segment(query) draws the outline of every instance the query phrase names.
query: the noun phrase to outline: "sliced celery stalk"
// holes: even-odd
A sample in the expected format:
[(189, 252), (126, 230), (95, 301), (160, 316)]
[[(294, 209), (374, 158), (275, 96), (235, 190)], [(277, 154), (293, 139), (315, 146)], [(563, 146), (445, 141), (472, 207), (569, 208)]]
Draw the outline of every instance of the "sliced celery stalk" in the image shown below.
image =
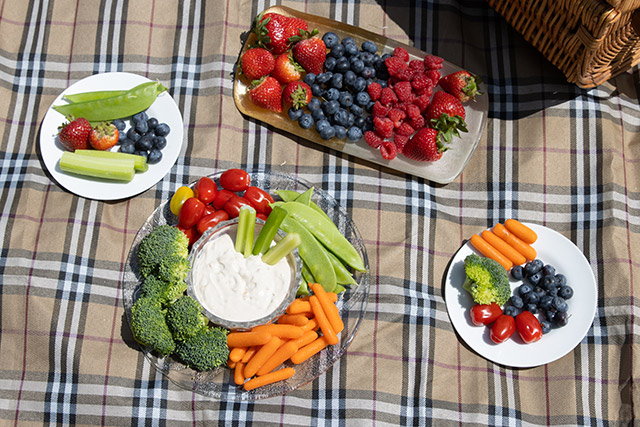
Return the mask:
[(274, 207), (269, 215), (258, 236), (253, 248), (253, 254), (258, 255), (267, 252), (282, 222), (287, 215), (286, 211), (279, 207)]
[(145, 157), (143, 156), (128, 153), (107, 151), (101, 150), (80, 149), (75, 151), (76, 154), (98, 158), (134, 159), (134, 166), (136, 171), (143, 172), (147, 171), (149, 166)]
[(255, 226), (256, 212), (254, 208), (246, 205), (240, 208), (238, 226), (235, 244), (235, 250), (246, 257), (251, 254), (253, 247), (253, 239)]
[(135, 174), (134, 159), (106, 158), (99, 158), (77, 154), (73, 152), (64, 151), (58, 165), (62, 171), (80, 175), (119, 181), (131, 181)]
[(268, 250), (262, 257), (262, 261), (269, 265), (274, 265), (279, 262), (282, 258), (286, 256), (292, 251), (300, 245), (301, 241), (300, 235), (296, 233), (289, 233)]

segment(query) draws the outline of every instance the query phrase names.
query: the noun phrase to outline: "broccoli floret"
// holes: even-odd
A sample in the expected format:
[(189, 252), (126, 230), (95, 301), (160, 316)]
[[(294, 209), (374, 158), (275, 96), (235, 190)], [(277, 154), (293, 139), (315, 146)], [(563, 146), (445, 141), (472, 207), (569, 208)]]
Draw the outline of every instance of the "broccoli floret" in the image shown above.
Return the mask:
[(178, 341), (184, 341), (195, 335), (201, 329), (207, 326), (208, 322), (208, 318), (202, 313), (202, 307), (195, 299), (188, 295), (184, 295), (174, 303), (169, 306), (166, 316), (166, 322), (172, 332), (174, 339)]
[(494, 302), (500, 305), (504, 305), (511, 295), (511, 291), (507, 273), (503, 266), (497, 262), (489, 258), (481, 257), (475, 254), (471, 254), (465, 258), (464, 265), (466, 277), (463, 288), (470, 293), (474, 301), (479, 304), (489, 304)]
[(185, 281), (177, 282), (167, 282), (153, 275), (148, 275), (140, 285), (140, 293), (141, 297), (154, 298), (164, 306), (173, 303), (183, 295), (187, 288)]
[(194, 336), (183, 342), (177, 344), (175, 355), (185, 364), (198, 371), (206, 371), (224, 365), (227, 361), (229, 354), (229, 349), (227, 345), (227, 330), (218, 327), (200, 329)]
[(161, 356), (165, 356), (171, 354), (175, 349), (175, 342), (165, 320), (165, 315), (161, 305), (156, 299), (147, 297), (140, 297), (133, 305), (131, 311), (131, 329), (135, 340), (144, 346), (151, 348)]
[[(189, 241), (186, 235), (175, 226), (167, 225), (162, 225), (155, 228), (146, 236), (141, 241), (137, 250), (137, 255), (140, 269), (140, 273), (143, 278), (155, 273), (159, 277), (168, 281), (173, 281), (180, 278), (186, 278), (185, 263), (188, 271), (188, 263), (177, 259), (186, 260), (188, 256), (188, 245)], [(163, 274), (159, 274), (161, 269)]]

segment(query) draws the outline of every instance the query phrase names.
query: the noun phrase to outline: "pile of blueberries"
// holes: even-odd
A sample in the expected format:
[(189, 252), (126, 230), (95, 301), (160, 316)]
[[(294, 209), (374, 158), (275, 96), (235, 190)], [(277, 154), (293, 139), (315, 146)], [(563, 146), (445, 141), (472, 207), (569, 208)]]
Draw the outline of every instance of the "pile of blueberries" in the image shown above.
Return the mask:
[(119, 131), (119, 151), (125, 153), (141, 155), (147, 158), (147, 162), (150, 164), (158, 163), (162, 158), (162, 151), (167, 145), (167, 137), (171, 130), (168, 124), (159, 122), (156, 118), (150, 116), (144, 111), (136, 114), (131, 117), (129, 129), (125, 132), (126, 126), (126, 122), (122, 119), (115, 119), (112, 122)]
[(554, 325), (560, 327), (565, 326), (568, 322), (569, 317), (567, 300), (573, 296), (574, 292), (571, 286), (567, 284), (566, 276), (557, 272), (554, 266), (550, 264), (545, 264), (538, 258), (521, 266), (514, 266), (511, 270), (511, 276), (517, 280), (523, 280), (523, 284), (516, 289), (503, 309), (504, 314), (515, 316), (523, 310), (527, 310), (533, 314), (541, 314), (540, 321), (543, 333), (549, 332)]
[(350, 142), (361, 140), (365, 131), (373, 128), (372, 118), (364, 112), (370, 112), (374, 103), (370, 98), (367, 88), (371, 82), (376, 81), (385, 87), (389, 75), (384, 61), (390, 54), (378, 55), (378, 45), (371, 41), (364, 41), (359, 49), (353, 37), (348, 36), (341, 39), (333, 32), (328, 32), (323, 35), (322, 39), (329, 50), (324, 66), (325, 71), (319, 74), (307, 73), (303, 79), (311, 88), (314, 96), (306, 107), (307, 110), (290, 108), (288, 114), (292, 120), (296, 120), (303, 129), (315, 128), (321, 138), (327, 140), (335, 137), (339, 139), (347, 138)]

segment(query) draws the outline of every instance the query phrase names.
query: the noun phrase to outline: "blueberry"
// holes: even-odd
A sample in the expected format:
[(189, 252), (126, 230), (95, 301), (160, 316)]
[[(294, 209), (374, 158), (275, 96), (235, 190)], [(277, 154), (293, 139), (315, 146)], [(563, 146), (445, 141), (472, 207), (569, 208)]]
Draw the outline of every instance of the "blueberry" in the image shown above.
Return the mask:
[(352, 107), (353, 103), (353, 96), (350, 92), (346, 91), (342, 91), (339, 95), (339, 99), (338, 99), (341, 106), (347, 108)]
[(119, 151), (125, 153), (129, 154), (133, 154), (135, 151), (135, 146), (134, 142), (128, 139), (122, 143), (119, 148)]
[(150, 150), (153, 146), (153, 141), (151, 136), (149, 135), (144, 135), (135, 143), (136, 149), (144, 151)]
[(365, 66), (361, 73), (361, 76), (366, 79), (372, 79), (376, 76), (376, 72), (374, 68), (369, 66), (366, 66), (365, 64)]
[(316, 78), (316, 74), (312, 73), (307, 73), (302, 80), (310, 86), (315, 83)]
[(330, 126), (323, 127), (319, 132), (321, 138), (325, 140), (327, 140), (332, 139), (335, 135), (336, 133), (334, 127), (329, 125)]
[(331, 80), (330, 79), (330, 84), (332, 88), (341, 89), (343, 86), (343, 74), (339, 73), (334, 73)]
[(142, 111), (132, 116), (132, 120), (135, 124), (135, 122), (144, 121), (146, 122), (149, 118), (149, 117), (145, 111)]
[(381, 79), (380, 71), (378, 71), (377, 74), (377, 78), (376, 82), (380, 84), (382, 88), (384, 88), (388, 86), (388, 83), (386, 77), (385, 79)]
[(365, 118), (365, 122), (362, 128), (363, 131), (372, 130), (373, 130), (373, 116), (370, 115)]
[(518, 265), (511, 267), (511, 276), (516, 280), (522, 280), (523, 276), (523, 267), (519, 265)]
[(534, 293), (535, 291), (538, 295), (540, 299), (541, 298), (547, 294), (546, 290), (538, 286), (534, 289)]
[(533, 274), (528, 277), (528, 281), (533, 285), (536, 286), (539, 284), (542, 279), (542, 275), (541, 271), (539, 271)]
[(524, 283), (518, 288), (519, 295), (523, 297), (528, 294), (532, 292), (533, 289), (530, 284)]
[(337, 44), (339, 45), (334, 46), (329, 53), (328, 56), (336, 58), (341, 58), (344, 54), (344, 46), (341, 44)]
[(568, 306), (566, 302), (563, 297), (557, 296), (553, 298), (552, 305), (555, 310), (559, 312), (563, 312), (568, 310)]
[(131, 127), (126, 133), (126, 137), (130, 140), (135, 143), (136, 142), (141, 138), (141, 134), (140, 134), (136, 131), (134, 127)]
[(155, 128), (155, 134), (158, 136), (167, 136), (170, 132), (170, 127), (168, 124), (164, 123), (159, 123)]
[(514, 317), (518, 315), (520, 311), (519, 309), (511, 305), (509, 305), (505, 307), (503, 311), (503, 314)]
[(162, 152), (159, 150), (154, 148), (149, 151), (147, 159), (148, 163), (153, 164), (158, 163), (162, 158)]
[(553, 296), (557, 296), (560, 288), (557, 287), (557, 286), (553, 286), (547, 289), (547, 294)]
[(556, 270), (554, 266), (550, 264), (547, 264), (543, 266), (542, 271), (543, 275), (546, 276), (553, 276), (556, 274)]
[(340, 107), (340, 103), (336, 100), (331, 100), (322, 104), (322, 108), (325, 114), (328, 116), (332, 115), (336, 113)]
[(155, 117), (152, 117), (147, 120), (148, 128), (151, 129), (155, 129), (159, 122), (158, 121)]
[(524, 295), (523, 299), (526, 304), (536, 304), (539, 302), (540, 298), (539, 294), (533, 291)]
[[(361, 128), (356, 126), (351, 126), (347, 131), (347, 137), (349, 141), (353, 141), (354, 142), (358, 141), (363, 137), (363, 133)], [(364, 118), (363, 121), (364, 123)]]
[(133, 154), (145, 157), (146, 158), (148, 162), (148, 151), (144, 150), (136, 150)]
[[(365, 118), (361, 116), (357, 116), (354, 121), (353, 127), (354, 126), (361, 129), (361, 131), (364, 126), (365, 122)], [(352, 107), (353, 109), (353, 106)]]
[(552, 309), (550, 309), (545, 311), (545, 315), (546, 319), (550, 322), (554, 322), (557, 312)]
[(312, 128), (314, 124), (314, 120), (310, 114), (305, 113), (298, 119), (298, 123), (301, 128), (306, 129)]
[(126, 123), (121, 119), (114, 119), (112, 122), (112, 123), (119, 131), (123, 131), (125, 129), (126, 125)]
[(341, 40), (341, 44), (344, 46), (351, 44), (351, 45), (355, 45), (355, 40), (353, 37), (349, 36), (348, 36), (346, 37), (345, 37)]
[(313, 96), (318, 97), (322, 97), (325, 95), (326, 91), (322, 85), (316, 82), (317, 83), (312, 84), (311, 87), (312, 92)]
[(337, 88), (333, 88), (328, 89), (325, 94), (325, 99), (328, 100), (339, 100), (341, 93)]
[(127, 137), (127, 133), (123, 131), (119, 131), (118, 143), (122, 143), (124, 140), (128, 139)]
[(546, 275), (548, 276), (544, 276), (540, 282), (540, 286), (544, 287), (543, 288), (548, 290), (553, 287), (556, 288), (555, 279), (553, 275)]
[(561, 327), (567, 325), (569, 316), (567, 312), (563, 312), (557, 312), (554, 319), (554, 323)]
[(337, 45), (338, 45), (339, 41), (339, 37), (333, 32), (329, 31), (322, 36), (322, 40), (324, 41), (325, 45), (328, 49), (331, 49)]
[(565, 276), (562, 274), (556, 274), (555, 276), (556, 286), (561, 287), (567, 284), (566, 276)]
[(550, 310), (548, 309), (552, 308), (553, 296), (549, 295), (544, 295), (546, 296), (541, 297), (539, 302), (538, 305), (541, 309), (546, 310)]
[(288, 110), (288, 115), (291, 120), (296, 121), (301, 117), (304, 112), (302, 109), (298, 108), (290, 107)]
[(343, 139), (346, 138), (347, 131), (345, 127), (340, 125), (334, 125), (335, 135), (335, 137), (339, 139)]
[(328, 127), (332, 127), (329, 121), (325, 119), (321, 119), (321, 120), (316, 121), (315, 126), (316, 131), (319, 133), (324, 129)]
[(367, 105), (371, 99), (367, 91), (362, 91), (357, 93), (355, 99), (355, 103), (360, 106), (363, 107)]
[(381, 60), (384, 62), (387, 59), (393, 56), (391, 55), (393, 54), (387, 53), (386, 53), (381, 56)]
[(161, 136), (153, 136), (152, 139), (153, 147), (158, 149), (161, 150), (165, 148), (167, 144), (167, 141), (165, 137)]
[(364, 112), (364, 108), (358, 105), (354, 105), (356, 104), (350, 106), (350, 111), (357, 117), (358, 117), (362, 116)]
[(367, 86), (366, 81), (367, 80), (360, 76), (358, 77), (357, 77), (355, 82), (353, 86), (354, 91), (357, 93), (357, 92), (361, 92), (365, 90)]
[(337, 60), (337, 62), (335, 68), (335, 72), (340, 73), (344, 73), (349, 70), (351, 66), (348, 59), (346, 57), (342, 57)]
[(334, 116), (334, 120), (336, 124), (347, 127), (349, 124), (349, 112), (344, 109), (340, 108), (335, 112)]
[(318, 74), (316, 77), (316, 83), (319, 84), (324, 84), (330, 81), (333, 76), (333, 73), (329, 71)]
[(366, 67), (370, 67), (373, 66), (374, 59), (374, 55), (371, 53), (367, 52), (363, 52), (360, 56), (360, 58), (364, 63)]
[(356, 74), (360, 74), (365, 69), (365, 65), (363, 61), (359, 59), (356, 60), (351, 63), (351, 70), (355, 72)]
[(350, 56), (357, 55), (359, 52), (359, 50), (357, 46), (354, 41), (354, 43), (349, 43), (345, 45), (345, 55)]
[(307, 105), (307, 109), (311, 112), (318, 110), (321, 108), (321, 100), (318, 98), (312, 98)]
[(550, 332), (551, 330), (551, 324), (549, 321), (545, 320), (541, 320), (540, 323), (541, 329), (544, 335)]
[(528, 277), (536, 273), (541, 270), (542, 266), (542, 262), (539, 260), (534, 260), (526, 263), (524, 269), (524, 273), (526, 277)]
[(566, 285), (563, 285), (558, 292), (559, 296), (566, 300), (571, 298), (574, 294), (573, 290), (570, 286)]
[(344, 72), (343, 83), (348, 87), (353, 87), (356, 81), (357, 77), (356, 73), (352, 70), (348, 70)]
[(333, 57), (327, 57), (325, 60), (324, 65), (325, 69), (329, 71), (333, 71), (335, 68), (337, 61), (337, 59)]
[(530, 312), (532, 314), (536, 315), (539, 311), (538, 305), (533, 303), (526, 304), (525, 309), (525, 310)]
[(362, 43), (362, 50), (373, 54), (374, 52), (375, 54), (378, 49), (378, 46), (373, 42), (368, 40)]
[(317, 109), (319, 110), (314, 110), (311, 114), (313, 118), (316, 122), (320, 120), (326, 120), (327, 118), (325, 114), (322, 109)]
[(512, 305), (517, 308), (522, 308), (524, 305), (524, 303), (521, 297), (517, 295), (514, 295), (510, 297), (509, 302)]

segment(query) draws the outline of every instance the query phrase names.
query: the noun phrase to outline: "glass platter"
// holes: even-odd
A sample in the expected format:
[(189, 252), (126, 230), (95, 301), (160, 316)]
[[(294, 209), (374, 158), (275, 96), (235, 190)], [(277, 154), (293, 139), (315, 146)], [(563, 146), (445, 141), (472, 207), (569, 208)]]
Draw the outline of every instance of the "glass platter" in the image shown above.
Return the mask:
[[(327, 141), (323, 140), (313, 128), (305, 130), (288, 118), (286, 111), (280, 114), (255, 106), (248, 96), (248, 80), (236, 71), (234, 78), (234, 100), (239, 111), (245, 115), (269, 124), (276, 128), (305, 139), (363, 160), (442, 184), (450, 183), (461, 173), (470, 160), (482, 137), (488, 116), (488, 96), (484, 85), (480, 85), (480, 91), (485, 95), (478, 96), (475, 102), (465, 103), (468, 133), (461, 133), (461, 138), (455, 138), (440, 160), (433, 162), (421, 162), (408, 159), (401, 155), (391, 160), (382, 159), (379, 149), (373, 149), (362, 140), (355, 142), (334, 138)], [(283, 6), (276, 6), (266, 9), (265, 13), (277, 13), (304, 19), (308, 22), (310, 30), (316, 28), (323, 34), (328, 31), (334, 31), (341, 39), (352, 35), (359, 47), (364, 40), (374, 41), (379, 47), (378, 54), (390, 53), (397, 47), (404, 47), (409, 53), (412, 59), (423, 59), (428, 53), (380, 35), (330, 19), (297, 11)], [(442, 76), (463, 69), (449, 62), (445, 59), (441, 72)], [(255, 42), (255, 36), (252, 32), (245, 42), (239, 57)]]
[[(340, 342), (336, 345), (328, 347), (310, 359), (294, 367), (296, 371), (294, 376), (284, 381), (249, 391), (245, 391), (233, 382), (232, 371), (224, 366), (213, 371), (199, 372), (191, 369), (169, 357), (159, 358), (145, 348), (142, 349), (146, 357), (153, 366), (180, 387), (214, 399), (230, 401), (249, 401), (278, 396), (302, 386), (314, 380), (330, 368), (344, 353), (352, 341), (364, 316), (369, 292), (370, 278), (368, 257), (359, 232), (344, 208), (331, 195), (319, 188), (314, 188), (312, 200), (320, 206), (329, 216), (362, 257), (367, 272), (355, 272), (354, 277), (359, 285), (349, 287), (339, 298), (337, 302), (345, 327), (340, 336)], [(153, 228), (165, 223), (176, 224), (177, 218), (169, 211), (169, 202), (165, 201), (158, 207), (142, 226), (135, 237), (124, 268), (123, 289), (123, 303), (128, 323), (139, 283), (136, 249), (139, 243)], [(260, 171), (254, 172), (249, 171), (252, 184), (272, 194), (277, 190), (295, 190), (301, 192), (313, 186), (310, 182), (286, 174)], [(217, 184), (220, 173), (209, 175)]]

